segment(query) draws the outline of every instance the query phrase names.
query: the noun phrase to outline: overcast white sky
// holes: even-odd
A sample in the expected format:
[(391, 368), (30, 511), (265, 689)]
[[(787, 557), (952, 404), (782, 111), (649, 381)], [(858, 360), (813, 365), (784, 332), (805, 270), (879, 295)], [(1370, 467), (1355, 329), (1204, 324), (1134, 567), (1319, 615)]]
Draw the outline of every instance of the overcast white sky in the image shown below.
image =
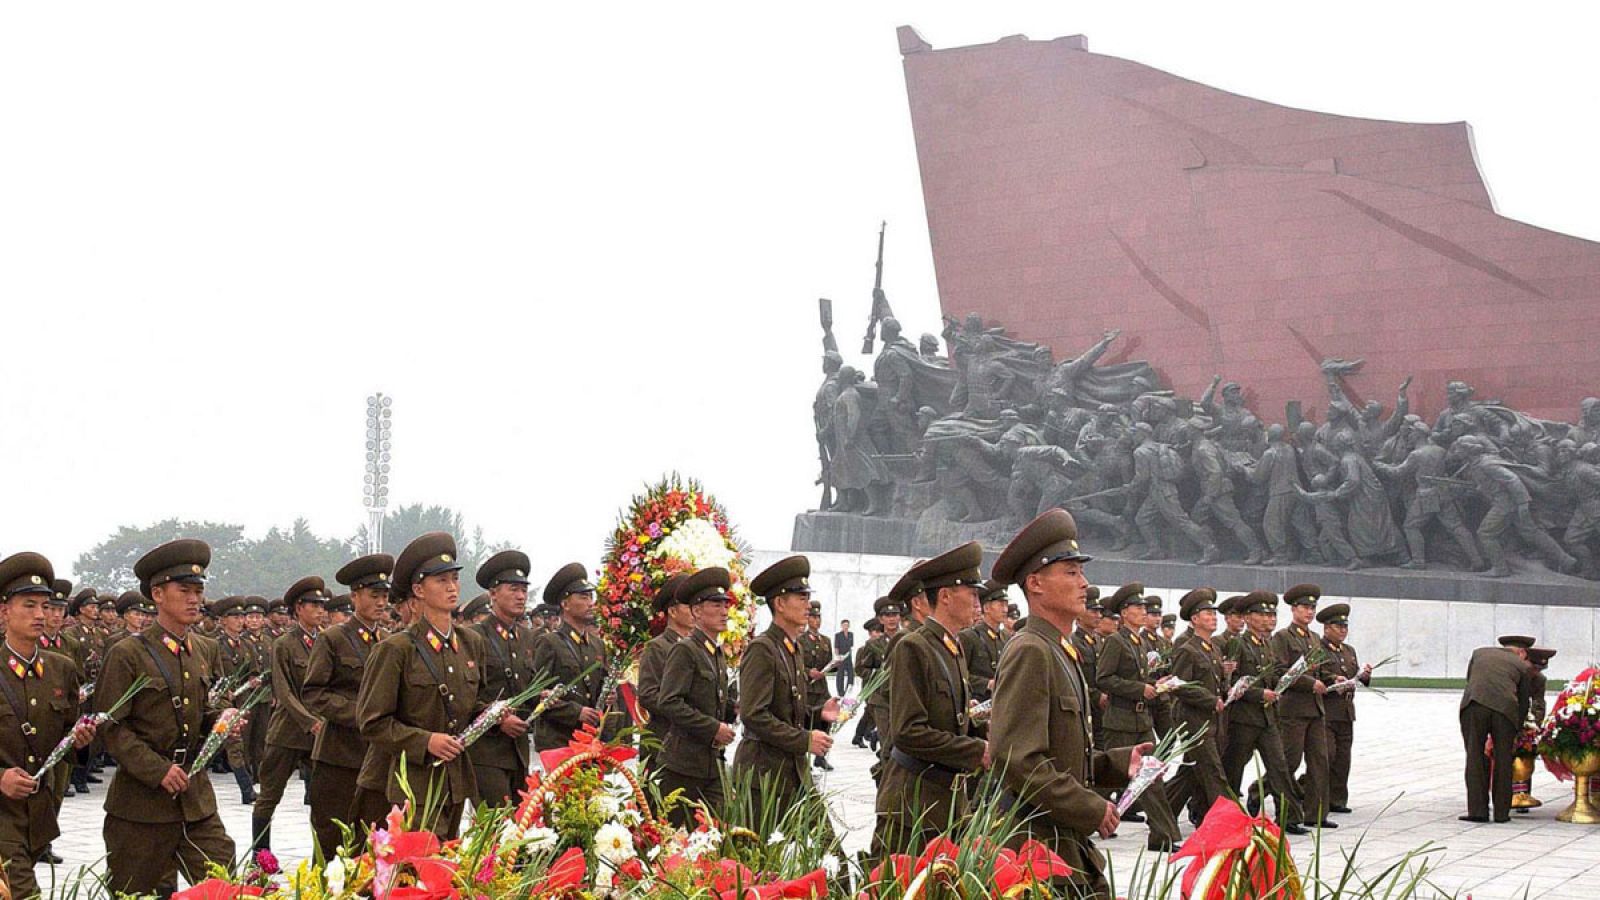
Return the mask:
[(319, 532), (348, 536), (360, 525), (364, 397), (377, 388), (396, 397), (393, 502), (449, 503), (496, 539), (518, 541), (545, 570), (573, 558), (595, 565), (617, 510), (642, 483), (674, 468), (705, 480), (758, 548), (786, 548), (793, 515), (816, 501), (809, 404), (818, 378), (817, 296), (833, 297), (841, 343), (853, 354), (866, 316), (877, 221), (890, 220), (886, 288), (910, 331), (937, 330), (937, 305), (895, 27), (910, 22), (936, 47), (1085, 32), (1092, 48), (1262, 99), (1337, 113), (1417, 121), (1468, 121), (1501, 213), (1561, 231), (1600, 238), (1600, 180), (1594, 168), (1597, 98), (1596, 9), (1456, 4), (855, 3), (801, 7), (767, 4), (283, 3), (10, 3), (0, 10), (0, 525), (0, 551), (40, 549), (62, 568), (116, 526), (174, 516), (242, 522), (253, 534), (304, 515)]

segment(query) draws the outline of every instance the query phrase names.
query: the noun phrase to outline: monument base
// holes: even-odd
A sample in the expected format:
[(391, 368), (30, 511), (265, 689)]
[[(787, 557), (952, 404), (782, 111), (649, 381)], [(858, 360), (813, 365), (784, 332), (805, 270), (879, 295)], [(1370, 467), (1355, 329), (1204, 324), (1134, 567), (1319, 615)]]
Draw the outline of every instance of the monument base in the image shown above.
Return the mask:
[[(1183, 560), (1142, 560), (1118, 556), (1089, 542), (1084, 548), (1095, 557), (1090, 576), (1095, 582), (1117, 584), (1136, 580), (1147, 584), (1211, 586), (1226, 594), (1265, 589), (1280, 593), (1296, 583), (1315, 582), (1329, 595), (1402, 598), (1432, 601), (1600, 608), (1600, 583), (1556, 573), (1535, 565), (1520, 562), (1512, 576), (1503, 578), (1443, 569), (1415, 570), (1393, 567), (1377, 567), (1357, 570), (1316, 566), (1247, 566), (1232, 560), (1203, 567)], [(796, 515), (791, 547), (794, 551), (920, 557), (931, 556), (968, 541), (977, 540), (985, 547), (985, 571), (1015, 532), (1000, 522), (958, 523), (942, 521), (881, 518), (830, 512), (809, 512)]]

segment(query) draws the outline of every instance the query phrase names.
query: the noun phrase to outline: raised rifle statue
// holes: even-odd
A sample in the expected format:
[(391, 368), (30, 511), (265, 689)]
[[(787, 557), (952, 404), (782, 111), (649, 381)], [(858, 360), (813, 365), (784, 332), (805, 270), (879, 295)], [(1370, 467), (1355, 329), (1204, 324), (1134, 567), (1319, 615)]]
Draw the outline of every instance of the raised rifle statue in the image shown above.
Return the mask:
[(882, 286), (883, 282), (883, 257), (886, 222), (881, 222), (875, 270), (875, 281), (872, 293), (872, 306), (861, 352), (866, 355), (871, 355), (874, 351), (874, 345), (878, 326), (881, 320), (894, 316)]

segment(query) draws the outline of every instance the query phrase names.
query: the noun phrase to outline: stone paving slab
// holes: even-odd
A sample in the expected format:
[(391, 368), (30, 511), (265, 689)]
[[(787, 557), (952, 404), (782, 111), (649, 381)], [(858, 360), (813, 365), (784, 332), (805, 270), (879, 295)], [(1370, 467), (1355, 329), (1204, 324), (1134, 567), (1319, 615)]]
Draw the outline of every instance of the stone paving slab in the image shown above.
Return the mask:
[[(1343, 868), (1343, 853), (1359, 851), (1359, 869), (1370, 875), (1428, 845), (1432, 880), (1445, 895), (1453, 891), (1478, 900), (1525, 897), (1546, 900), (1575, 900), (1600, 896), (1600, 827), (1557, 823), (1554, 816), (1570, 802), (1572, 789), (1540, 770), (1534, 777), (1534, 792), (1546, 805), (1505, 825), (1477, 825), (1456, 821), (1465, 810), (1456, 692), (1391, 691), (1387, 700), (1372, 694), (1359, 695), (1350, 815), (1335, 817), (1342, 827), (1324, 833), (1319, 847), (1324, 876)], [(866, 848), (871, 835), (874, 791), (869, 772), (871, 754), (842, 741), (831, 756), (836, 770), (819, 778), (841, 819), (848, 851)], [(58, 871), (99, 863), (105, 851), (101, 835), (103, 784), (91, 796), (68, 798), (63, 809), (62, 834), (54, 846), (67, 861)], [(297, 779), (288, 786), (273, 827), (273, 847), (286, 865), (310, 855), (311, 839), (302, 785)], [(1115, 872), (1129, 872), (1136, 864), (1161, 865), (1161, 858), (1144, 853), (1145, 826), (1127, 823), (1114, 840), (1101, 842)], [(214, 782), (226, 828), (242, 846), (249, 838), (251, 808), (241, 805), (231, 779)], [(1316, 843), (1309, 836), (1290, 843), (1302, 873), (1310, 871)], [(39, 866), (41, 885), (51, 884), (49, 866)]]

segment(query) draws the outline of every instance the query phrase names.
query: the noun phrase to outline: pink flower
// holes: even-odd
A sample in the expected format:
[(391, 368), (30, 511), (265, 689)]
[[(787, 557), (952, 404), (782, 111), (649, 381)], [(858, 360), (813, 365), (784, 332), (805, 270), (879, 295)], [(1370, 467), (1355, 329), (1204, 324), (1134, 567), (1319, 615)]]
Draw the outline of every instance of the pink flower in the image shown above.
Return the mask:
[(255, 852), (255, 861), (265, 875), (276, 875), (281, 871), (279, 862), (270, 849), (262, 848)]

